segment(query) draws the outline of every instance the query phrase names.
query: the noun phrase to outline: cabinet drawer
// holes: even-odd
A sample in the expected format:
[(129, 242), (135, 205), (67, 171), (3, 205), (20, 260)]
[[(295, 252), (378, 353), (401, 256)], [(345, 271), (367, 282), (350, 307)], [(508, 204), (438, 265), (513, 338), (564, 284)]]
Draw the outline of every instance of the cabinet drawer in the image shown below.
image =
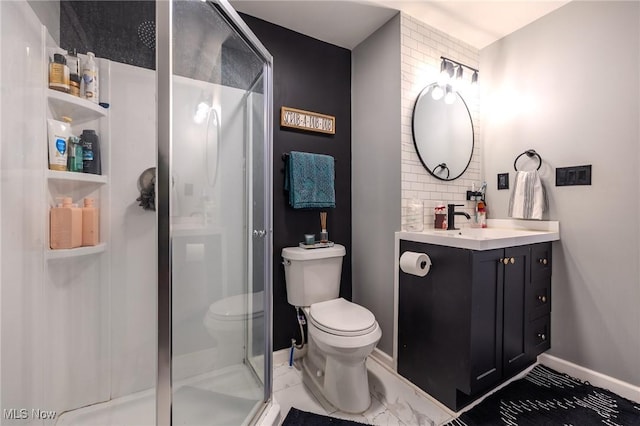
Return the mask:
[(547, 278), (551, 276), (552, 264), (552, 247), (551, 243), (541, 243), (532, 245), (531, 258), (531, 262), (532, 266), (531, 271), (531, 276), (532, 282), (543, 278)]
[(534, 320), (542, 316), (549, 315), (551, 311), (551, 284), (550, 279), (544, 279), (536, 282), (532, 282), (531, 289), (527, 294), (528, 302), (528, 311), (529, 313), (528, 320)]
[(529, 357), (534, 358), (550, 348), (550, 342), (551, 338), (550, 333), (550, 316), (548, 315), (535, 320), (534, 320), (529, 323), (527, 341), (527, 353)]

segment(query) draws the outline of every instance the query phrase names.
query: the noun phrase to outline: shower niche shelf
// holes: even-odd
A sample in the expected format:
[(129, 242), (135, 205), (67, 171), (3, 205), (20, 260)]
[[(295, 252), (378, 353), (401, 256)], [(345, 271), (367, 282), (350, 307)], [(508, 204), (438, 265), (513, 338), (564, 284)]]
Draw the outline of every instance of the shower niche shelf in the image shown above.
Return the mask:
[(73, 124), (75, 125), (102, 118), (108, 116), (108, 110), (88, 100), (55, 90), (47, 89), (47, 96), (54, 118), (61, 120), (62, 116), (67, 116), (73, 119)]
[(51, 249), (45, 250), (45, 258), (48, 260), (73, 258), (83, 256), (97, 254), (101, 253), (105, 251), (107, 246), (106, 243), (100, 243), (95, 246), (72, 248), (74, 249), (61, 249), (53, 250)]
[(48, 180), (55, 181), (55, 180), (77, 182), (83, 182), (101, 184), (108, 184), (108, 177), (105, 175), (99, 175), (87, 173), (62, 171), (48, 170), (46, 172), (46, 176)]

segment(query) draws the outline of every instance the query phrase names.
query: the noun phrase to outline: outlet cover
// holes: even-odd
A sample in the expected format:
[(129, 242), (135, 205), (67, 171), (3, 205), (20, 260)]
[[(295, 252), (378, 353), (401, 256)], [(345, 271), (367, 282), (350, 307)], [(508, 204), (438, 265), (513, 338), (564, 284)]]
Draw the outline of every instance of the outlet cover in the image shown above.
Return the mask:
[(507, 173), (501, 173), (497, 175), (497, 189), (500, 190), (505, 189), (509, 189), (509, 174)]

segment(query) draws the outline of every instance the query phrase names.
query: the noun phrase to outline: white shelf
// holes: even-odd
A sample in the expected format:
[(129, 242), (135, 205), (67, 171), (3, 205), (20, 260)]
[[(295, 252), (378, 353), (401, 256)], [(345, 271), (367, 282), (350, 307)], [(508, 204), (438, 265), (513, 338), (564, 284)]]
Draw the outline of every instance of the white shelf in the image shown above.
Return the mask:
[(73, 120), (71, 124), (75, 125), (101, 118), (106, 117), (108, 113), (108, 109), (102, 107), (90, 101), (62, 92), (50, 89), (47, 89), (47, 96), (55, 119), (62, 120), (62, 116), (68, 116)]
[(104, 184), (108, 183), (108, 175), (100, 175), (88, 173), (74, 172), (62, 171), (50, 170), (46, 170), (46, 176), (48, 180), (59, 180), (79, 182), (86, 182), (93, 183)]
[(80, 247), (72, 249), (59, 249), (55, 250), (49, 249), (45, 250), (45, 256), (47, 260), (56, 259), (61, 259), (77, 257), (101, 253), (106, 250), (106, 243), (100, 243), (95, 246), (84, 247)]

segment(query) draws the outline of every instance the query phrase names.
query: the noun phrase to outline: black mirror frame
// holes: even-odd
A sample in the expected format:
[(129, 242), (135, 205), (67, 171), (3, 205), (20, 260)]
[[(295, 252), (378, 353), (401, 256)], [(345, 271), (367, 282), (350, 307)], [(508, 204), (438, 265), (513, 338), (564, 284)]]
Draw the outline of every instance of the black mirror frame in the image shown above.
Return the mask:
[[(452, 181), (461, 177), (467, 170), (473, 157), (473, 153), (475, 145), (475, 134), (473, 122), (468, 106), (460, 94), (456, 91), (456, 96), (462, 101), (468, 114), (471, 125), (471, 135), (472, 139), (471, 150), (467, 163), (459, 175), (453, 177), (449, 177), (449, 169), (445, 163), (441, 163), (436, 166), (433, 171), (427, 166), (418, 148), (415, 133), (415, 121), (416, 119), (415, 114), (417, 105), (423, 95), (427, 93), (430, 88), (438, 84), (439, 83), (433, 83), (424, 87), (417, 97), (413, 107), (412, 118), (412, 138), (416, 152), (424, 168), (435, 178), (444, 181)], [(435, 174), (436, 169), (442, 169), (447, 171), (447, 178), (443, 178)]]

